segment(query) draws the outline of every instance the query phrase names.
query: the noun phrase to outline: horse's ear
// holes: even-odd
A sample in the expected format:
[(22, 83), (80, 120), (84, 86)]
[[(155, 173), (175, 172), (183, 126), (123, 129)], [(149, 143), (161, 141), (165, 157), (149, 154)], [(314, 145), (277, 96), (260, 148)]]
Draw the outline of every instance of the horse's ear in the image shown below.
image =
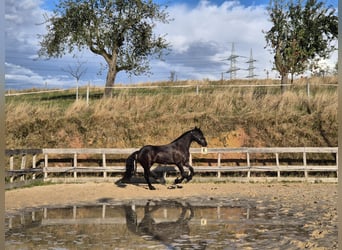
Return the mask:
[(201, 132), (202, 132), (200, 128), (196, 126), (195, 126), (194, 130)]

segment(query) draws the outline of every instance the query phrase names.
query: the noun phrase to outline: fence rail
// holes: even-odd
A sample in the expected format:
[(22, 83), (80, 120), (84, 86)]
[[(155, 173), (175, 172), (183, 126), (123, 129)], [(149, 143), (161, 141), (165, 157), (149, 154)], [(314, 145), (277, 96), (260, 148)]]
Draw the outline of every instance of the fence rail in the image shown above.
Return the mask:
[(289, 87), (304, 88), (309, 97), (311, 92), (312, 92), (311, 87), (336, 87), (339, 85), (336, 83), (310, 83), (309, 81), (305, 84), (296, 84), (298, 85), (288, 84), (284, 85), (279, 83), (263, 84), (260, 83), (254, 84), (250, 82), (243, 84), (231, 84), (228, 80), (227, 84), (207, 84), (199, 82), (195, 84), (191, 83), (187, 83), (183, 84), (182, 83), (166, 85), (118, 85), (111, 87), (94, 86), (86, 85), (81, 86), (77, 88), (57, 89), (43, 89), (35, 91), (21, 92), (12, 92), (9, 90), (5, 93), (5, 97), (12, 97), (26, 95), (33, 95), (53, 93), (60, 92), (74, 92), (77, 100), (79, 91), (82, 91), (86, 99), (89, 99), (90, 94), (95, 92), (102, 91), (106, 88), (110, 88), (114, 91), (119, 90), (142, 90), (146, 89), (150, 90), (155, 89), (187, 89), (192, 91), (197, 94), (199, 94), (201, 90), (210, 89), (217, 88), (215, 89), (230, 88), (274, 88)]
[[(262, 148), (249, 148), (209, 148), (205, 150), (198, 148), (190, 148), (191, 155), (190, 160), (195, 170), (201, 177), (210, 176), (219, 179), (230, 178), (248, 181), (259, 179), (267, 180), (271, 179), (282, 180), (290, 180), (290, 177), (302, 181), (322, 181), (337, 182), (338, 168), (338, 147), (284, 147)], [(9, 187), (17, 182), (24, 182), (38, 178), (47, 181), (51, 180), (78, 181), (93, 179), (100, 179), (105, 180), (119, 178), (125, 170), (125, 161), (128, 155), (139, 149), (135, 148), (47, 148), (43, 149), (7, 150), (8, 162), (6, 178)], [(155, 166), (154, 171), (161, 174), (166, 178), (171, 175), (177, 174), (177, 169), (173, 166)], [(321, 174), (317, 177), (317, 173), (330, 173), (327, 177)], [(137, 172), (142, 173), (142, 168), (138, 167)], [(287, 173), (298, 173), (293, 176)]]

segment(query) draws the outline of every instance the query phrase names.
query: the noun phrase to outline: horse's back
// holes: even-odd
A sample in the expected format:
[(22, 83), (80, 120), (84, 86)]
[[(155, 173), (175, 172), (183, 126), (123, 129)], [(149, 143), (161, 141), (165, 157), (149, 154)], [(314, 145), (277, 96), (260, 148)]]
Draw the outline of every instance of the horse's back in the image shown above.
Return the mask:
[(185, 156), (188, 154), (179, 151), (179, 150), (175, 148), (170, 144), (161, 146), (151, 145), (147, 145), (141, 148), (139, 154), (139, 160), (142, 161), (147, 161), (153, 164), (154, 163), (171, 164), (175, 164), (179, 162), (183, 162), (187, 157)]
[(142, 156), (149, 154), (153, 154), (158, 150), (158, 146), (150, 145), (146, 145), (142, 147), (139, 151), (139, 155)]
[(154, 158), (157, 151), (157, 146), (149, 145), (144, 145), (139, 151), (138, 156), (138, 160), (140, 161), (144, 161), (149, 160), (149, 161)]

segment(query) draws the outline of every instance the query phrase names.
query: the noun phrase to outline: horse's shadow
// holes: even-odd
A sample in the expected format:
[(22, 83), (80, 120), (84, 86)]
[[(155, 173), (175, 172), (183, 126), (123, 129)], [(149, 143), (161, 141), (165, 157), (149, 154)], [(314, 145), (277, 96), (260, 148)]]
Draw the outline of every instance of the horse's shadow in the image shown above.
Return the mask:
[[(159, 184), (166, 185), (166, 180), (164, 176), (164, 170), (168, 173), (172, 173), (176, 172), (176, 171), (175, 167), (171, 166), (167, 166), (167, 167), (159, 165), (153, 171), (153, 175), (148, 179), (150, 179), (150, 183), (155, 184)], [(127, 180), (123, 182), (122, 179), (117, 180), (117, 181), (113, 183), (120, 188), (124, 188), (129, 184), (135, 185), (137, 186), (146, 185), (146, 182), (144, 176), (142, 176), (134, 175), (128, 182)]]
[[(190, 230), (189, 221), (193, 218), (194, 214), (193, 210), (190, 204), (186, 203), (185, 205), (177, 201), (150, 201), (146, 203), (144, 210), (144, 216), (139, 223), (138, 221), (137, 214), (135, 210), (129, 205), (125, 205), (124, 207), (126, 218), (127, 228), (133, 233), (142, 237), (157, 241), (165, 245), (169, 248), (174, 249), (173, 245), (182, 240), (182, 245), (186, 248), (192, 245), (189, 235), (190, 235)], [(164, 221), (157, 223), (152, 213), (160, 209), (164, 209), (169, 207), (178, 208), (182, 209), (176, 221), (174, 220)], [(206, 249), (206, 242), (200, 242), (200, 249)], [(151, 205), (152, 202), (155, 205)]]

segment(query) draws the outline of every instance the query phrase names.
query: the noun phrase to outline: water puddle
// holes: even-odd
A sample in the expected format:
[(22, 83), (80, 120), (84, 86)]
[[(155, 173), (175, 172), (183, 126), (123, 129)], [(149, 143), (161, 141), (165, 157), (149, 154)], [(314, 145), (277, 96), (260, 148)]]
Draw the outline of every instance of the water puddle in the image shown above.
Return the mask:
[[(5, 226), (6, 249), (53, 249), (57, 250), (72, 249), (304, 249), (318, 246), (333, 249), (337, 241), (337, 229), (333, 222), (329, 222), (319, 236), (317, 222), (322, 221), (322, 213), (312, 208), (285, 207), (275, 202), (267, 202), (255, 200), (238, 200), (191, 199), (189, 200), (138, 200), (125, 203), (109, 200), (101, 200), (94, 204), (80, 205), (70, 205), (58, 207), (46, 207), (24, 210), (15, 214), (7, 214)], [(314, 232), (318, 233), (315, 237)]]

